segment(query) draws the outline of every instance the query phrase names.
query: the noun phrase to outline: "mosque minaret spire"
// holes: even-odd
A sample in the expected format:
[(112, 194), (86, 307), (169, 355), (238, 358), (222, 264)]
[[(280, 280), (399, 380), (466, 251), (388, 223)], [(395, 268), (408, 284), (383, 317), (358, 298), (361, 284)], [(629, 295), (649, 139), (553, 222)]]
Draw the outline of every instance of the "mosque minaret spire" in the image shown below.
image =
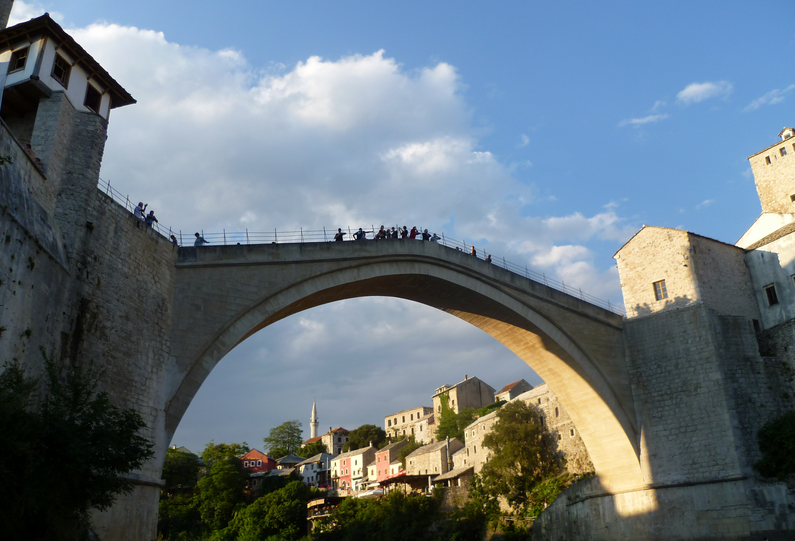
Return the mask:
[(319, 424), (317, 414), (316, 402), (313, 400), (312, 412), (310, 422), (310, 438), (314, 438), (317, 437), (317, 431)]

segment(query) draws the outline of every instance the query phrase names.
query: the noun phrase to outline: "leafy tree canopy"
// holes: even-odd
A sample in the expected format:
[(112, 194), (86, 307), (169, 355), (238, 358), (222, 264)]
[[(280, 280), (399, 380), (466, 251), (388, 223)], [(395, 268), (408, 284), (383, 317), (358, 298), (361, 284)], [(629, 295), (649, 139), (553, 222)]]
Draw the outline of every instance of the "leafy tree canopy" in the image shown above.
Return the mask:
[(447, 393), (440, 395), (441, 411), (438, 417), (436, 435), (438, 441), (444, 441), (447, 437), (451, 438), (457, 438), (461, 441), (464, 441), (464, 429), (477, 418), (477, 414), (475, 410), (471, 408), (463, 408), (457, 414), (449, 404), (449, 397)]
[(418, 442), (411, 438), (408, 444), (401, 448), (398, 453), (398, 458), (401, 462), (401, 467), (404, 471), (406, 468), (406, 457), (413, 452), (423, 446), (423, 444)]
[[(119, 476), (140, 467), (152, 455), (151, 444), (138, 433), (146, 424), (136, 410), (120, 408), (111, 403), (108, 394), (95, 392), (98, 376), (91, 363), (85, 368), (75, 363), (63, 368), (45, 355), (46, 376), (44, 382), (26, 377), (18, 363), (6, 364), (0, 378), (0, 526), (0, 539), (29, 539), (68, 540), (80, 538), (90, 526), (89, 514), (91, 509), (105, 510), (112, 505), (116, 496), (133, 490), (131, 483)], [(57, 461), (57, 472), (42, 466), (42, 459)], [(45, 398), (36, 403), (33, 398), (37, 394)]]
[(165, 490), (171, 492), (177, 488), (185, 488), (195, 486), (200, 466), (199, 457), (192, 453), (187, 453), (168, 448), (164, 463), (162, 476), (166, 483)]
[(225, 460), (215, 460), (207, 474), (198, 481), (193, 499), (202, 521), (206, 527), (213, 531), (224, 529), (237, 511), (245, 507), (247, 496), (245, 492), (246, 484), (246, 474), (240, 460), (235, 457), (231, 457)]
[(277, 459), (298, 452), (302, 445), (303, 440), (302, 435), (302, 425), (300, 421), (296, 420), (292, 420), (283, 423), (277, 427), (271, 429), (268, 436), (263, 439), (266, 448), (272, 458)]
[(495, 498), (501, 494), (516, 509), (524, 510), (529, 503), (530, 493), (535, 485), (558, 470), (558, 461), (548, 436), (543, 430), (537, 412), (522, 401), (517, 400), (506, 404), (497, 414), (497, 420), (492, 429), (483, 439), (483, 446), (491, 450), (491, 457), (480, 472), (485, 492)]
[(240, 443), (225, 443), (215, 444), (213, 439), (206, 446), (202, 454), (202, 459), (206, 466), (210, 466), (216, 461), (220, 459), (225, 459), (237, 457), (246, 453), (251, 449), (246, 442)]
[(383, 429), (375, 425), (369, 424), (365, 424), (349, 432), (349, 440), (345, 444), (343, 448), (343, 452), (360, 449), (368, 446), (371, 444), (377, 447), (386, 440), (386, 434)]
[(795, 473), (795, 411), (791, 411), (765, 424), (759, 431), (757, 435), (759, 448), (762, 454), (762, 458), (754, 464), (754, 468), (765, 477), (776, 478), (784, 482), (791, 475)]
[(299, 450), (298, 455), (305, 458), (309, 458), (318, 454), (323, 453), (328, 453), (327, 449), (325, 445), (322, 441), (318, 441), (305, 445)]
[(266, 539), (270, 541), (297, 541), (304, 538), (306, 530), (306, 503), (318, 494), (317, 490), (308, 487), (300, 481), (293, 481), (282, 488), (261, 497), (236, 515), (224, 533), (224, 537), (238, 541), (258, 541)]
[(406, 495), (395, 490), (382, 500), (372, 500), (349, 498), (344, 499), (314, 538), (320, 541), (396, 540), (403, 539), (416, 541), (448, 539), (430, 526), (439, 518), (438, 510), (439, 505), (436, 500), (420, 495)]

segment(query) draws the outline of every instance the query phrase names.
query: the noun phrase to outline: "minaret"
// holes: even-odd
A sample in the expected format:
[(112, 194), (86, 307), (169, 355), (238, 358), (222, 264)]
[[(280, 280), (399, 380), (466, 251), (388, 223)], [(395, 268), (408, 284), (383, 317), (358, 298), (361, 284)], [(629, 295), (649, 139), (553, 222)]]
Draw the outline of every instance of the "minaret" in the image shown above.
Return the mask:
[(317, 431), (319, 424), (317, 414), (316, 404), (314, 400), (312, 410), (310, 422), (310, 438), (314, 438), (317, 437)]

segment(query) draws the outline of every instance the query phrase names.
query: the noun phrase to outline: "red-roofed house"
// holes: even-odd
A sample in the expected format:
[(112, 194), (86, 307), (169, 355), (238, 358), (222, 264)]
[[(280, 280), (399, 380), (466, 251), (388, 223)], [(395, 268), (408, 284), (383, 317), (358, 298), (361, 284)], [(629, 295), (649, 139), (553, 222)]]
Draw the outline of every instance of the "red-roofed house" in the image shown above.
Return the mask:
[(277, 462), (255, 448), (246, 453), (240, 459), (244, 467), (256, 473), (262, 473), (270, 471), (277, 467)]
[(534, 387), (523, 379), (522, 379), (515, 382), (508, 384), (495, 394), (495, 401), (503, 400), (507, 402), (528, 391), (532, 390)]

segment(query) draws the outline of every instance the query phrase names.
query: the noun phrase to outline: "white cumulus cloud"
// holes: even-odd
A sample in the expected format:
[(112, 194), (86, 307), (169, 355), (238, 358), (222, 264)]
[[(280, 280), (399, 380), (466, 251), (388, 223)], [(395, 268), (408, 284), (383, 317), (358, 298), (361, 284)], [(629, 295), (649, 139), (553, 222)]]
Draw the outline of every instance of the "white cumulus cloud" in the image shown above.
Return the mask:
[(728, 96), (733, 90), (733, 85), (726, 81), (719, 81), (715, 82), (692, 83), (687, 86), (677, 94), (677, 103), (684, 105), (689, 105), (693, 103), (697, 103), (711, 98)]

